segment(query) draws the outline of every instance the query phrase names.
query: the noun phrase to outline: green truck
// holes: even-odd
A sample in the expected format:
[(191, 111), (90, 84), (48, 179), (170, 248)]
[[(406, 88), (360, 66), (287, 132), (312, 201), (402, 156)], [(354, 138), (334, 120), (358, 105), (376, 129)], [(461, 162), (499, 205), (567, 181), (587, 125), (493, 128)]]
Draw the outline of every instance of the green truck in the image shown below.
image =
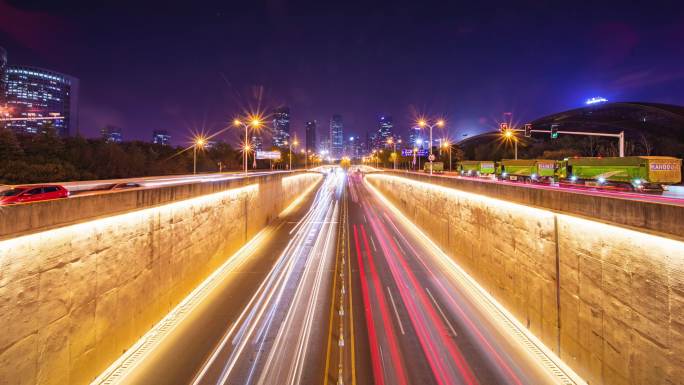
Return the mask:
[(614, 186), (623, 186), (630, 187), (635, 190), (647, 190), (662, 191), (664, 185), (681, 183), (681, 174), (682, 160), (673, 157), (657, 156), (630, 156), (628, 157), (603, 157), (599, 158), (593, 157), (569, 158), (558, 162), (557, 178), (561, 181), (567, 181), (574, 184)]
[[(442, 162), (432, 162), (432, 172), (435, 173), (443, 173), (444, 171), (444, 163)], [(424, 165), (424, 171), (428, 173), (430, 172), (430, 167), (431, 163), (427, 161)]]
[(494, 161), (460, 161), (457, 165), (457, 170), (461, 175), (470, 176), (484, 176), (493, 175), (496, 171), (496, 165)]
[(498, 165), (496, 173), (499, 179), (506, 180), (528, 182), (550, 182), (554, 180), (556, 168), (556, 160), (538, 159), (503, 159)]

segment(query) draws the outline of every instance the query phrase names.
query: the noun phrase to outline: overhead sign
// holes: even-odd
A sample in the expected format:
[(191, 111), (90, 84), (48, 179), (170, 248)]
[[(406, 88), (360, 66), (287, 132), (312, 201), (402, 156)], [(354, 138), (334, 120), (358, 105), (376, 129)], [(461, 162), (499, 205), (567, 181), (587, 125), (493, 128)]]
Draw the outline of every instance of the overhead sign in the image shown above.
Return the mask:
[(256, 159), (267, 159), (276, 160), (281, 158), (281, 154), (280, 151), (257, 151), (256, 155)]
[[(401, 155), (405, 157), (412, 156), (414, 155), (414, 150), (412, 149), (408, 149), (404, 148), (406, 149), (402, 149)], [(420, 157), (424, 157), (428, 155), (428, 150), (426, 149), (420, 149), (416, 152), (416, 156)]]

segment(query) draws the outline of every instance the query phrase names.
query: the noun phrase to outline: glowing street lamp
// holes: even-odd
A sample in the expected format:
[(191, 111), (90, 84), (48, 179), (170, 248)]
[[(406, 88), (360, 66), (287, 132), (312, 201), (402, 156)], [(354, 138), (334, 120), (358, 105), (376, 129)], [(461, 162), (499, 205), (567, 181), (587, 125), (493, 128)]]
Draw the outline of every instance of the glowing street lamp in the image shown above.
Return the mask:
[(518, 159), (518, 138), (513, 129), (508, 129), (503, 131), (503, 136), (506, 141), (513, 141), (514, 143), (514, 159)]
[(206, 145), (207, 141), (203, 136), (198, 136), (194, 138), (193, 143), (193, 174), (196, 174), (196, 166), (197, 150), (198, 146), (201, 149)]
[(394, 166), (394, 170), (398, 169), (397, 168), (397, 160), (396, 147), (397, 143), (402, 143), (402, 141), (401, 139), (395, 140), (391, 137), (387, 139), (387, 144), (392, 145), (393, 145)]
[(296, 138), (295, 138), (293, 142), (286, 141), (285, 144), (286, 145), (289, 147), (289, 170), (292, 170), (292, 150), (293, 144), (295, 147), (298, 146), (298, 142)]
[(439, 127), (441, 128), (445, 126), (445, 121), (442, 119), (438, 119), (435, 123), (431, 124), (425, 119), (419, 119), (417, 123), (419, 127), (424, 128), (426, 127), (429, 128), (429, 153), (430, 155), (429, 159), (430, 163), (430, 175), (434, 174), (433, 173), (433, 158), (434, 158), (432, 149), (433, 141), (432, 131), (434, 127)]
[(258, 129), (262, 124), (261, 118), (257, 115), (253, 115), (248, 118), (246, 122), (243, 122), (239, 119), (235, 119), (232, 124), (237, 127), (242, 126), (244, 127), (245, 132), (243, 148), (243, 153), (244, 171), (246, 175), (248, 171), (248, 154), (250, 150), (248, 131), (250, 126), (255, 129)]
[(449, 170), (451, 173), (452, 169), (452, 146), (448, 139), (444, 139), (442, 142), (442, 147), (444, 148), (448, 148), (449, 158)]

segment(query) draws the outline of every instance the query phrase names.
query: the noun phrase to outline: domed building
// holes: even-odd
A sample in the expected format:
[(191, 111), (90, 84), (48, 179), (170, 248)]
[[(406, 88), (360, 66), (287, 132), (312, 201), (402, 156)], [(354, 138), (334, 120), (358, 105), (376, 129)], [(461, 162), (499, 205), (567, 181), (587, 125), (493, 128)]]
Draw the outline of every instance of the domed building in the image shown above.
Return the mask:
[(556, 125), (560, 131), (570, 131), (607, 132), (614, 133), (624, 131), (627, 137), (644, 134), (652, 135), (677, 136), (684, 139), (684, 107), (666, 104), (635, 102), (614, 102), (597, 104), (549, 115), (532, 121), (533, 129), (550, 129), (551, 125)]
[[(625, 155), (659, 155), (674, 156), (680, 158), (684, 158), (684, 106), (657, 103), (635, 102), (614, 102), (612, 103), (599, 103), (549, 115), (530, 121), (533, 130), (550, 130), (553, 125), (560, 131), (592, 132), (616, 134), (625, 131)], [(561, 135), (556, 139), (552, 139), (549, 134), (533, 133), (532, 138), (525, 138), (521, 131), (518, 135), (519, 143), (520, 157), (533, 157), (560, 158), (571, 155), (586, 156), (617, 156), (617, 138), (601, 138), (577, 135)], [(459, 143), (465, 152), (465, 158), (479, 160), (512, 157), (511, 143), (502, 142), (500, 133), (496, 131), (473, 136)]]

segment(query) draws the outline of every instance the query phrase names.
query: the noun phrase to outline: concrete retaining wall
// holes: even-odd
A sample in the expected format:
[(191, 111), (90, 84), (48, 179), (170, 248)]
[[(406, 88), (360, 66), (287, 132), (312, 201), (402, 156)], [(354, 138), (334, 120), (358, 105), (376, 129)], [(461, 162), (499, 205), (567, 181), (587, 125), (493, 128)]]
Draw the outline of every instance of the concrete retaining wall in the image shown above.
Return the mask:
[(0, 384), (85, 384), (92, 380), (178, 303), (200, 282), (306, 189), (322, 179), (320, 174), (293, 173), (254, 177), (211, 183), (201, 183), (91, 196), (0, 208), (0, 326)]
[[(642, 232), (560, 212), (527, 206), (470, 192), (461, 185), (459, 189), (447, 188), (447, 181), (435, 186), (419, 176), (393, 176), (385, 174), (373, 174), (365, 177), (424, 231), (538, 337), (591, 384), (684, 384), (684, 243), (677, 236)], [(575, 207), (583, 202), (565, 202), (566, 207)], [(503, 198), (512, 193), (506, 190)]]

